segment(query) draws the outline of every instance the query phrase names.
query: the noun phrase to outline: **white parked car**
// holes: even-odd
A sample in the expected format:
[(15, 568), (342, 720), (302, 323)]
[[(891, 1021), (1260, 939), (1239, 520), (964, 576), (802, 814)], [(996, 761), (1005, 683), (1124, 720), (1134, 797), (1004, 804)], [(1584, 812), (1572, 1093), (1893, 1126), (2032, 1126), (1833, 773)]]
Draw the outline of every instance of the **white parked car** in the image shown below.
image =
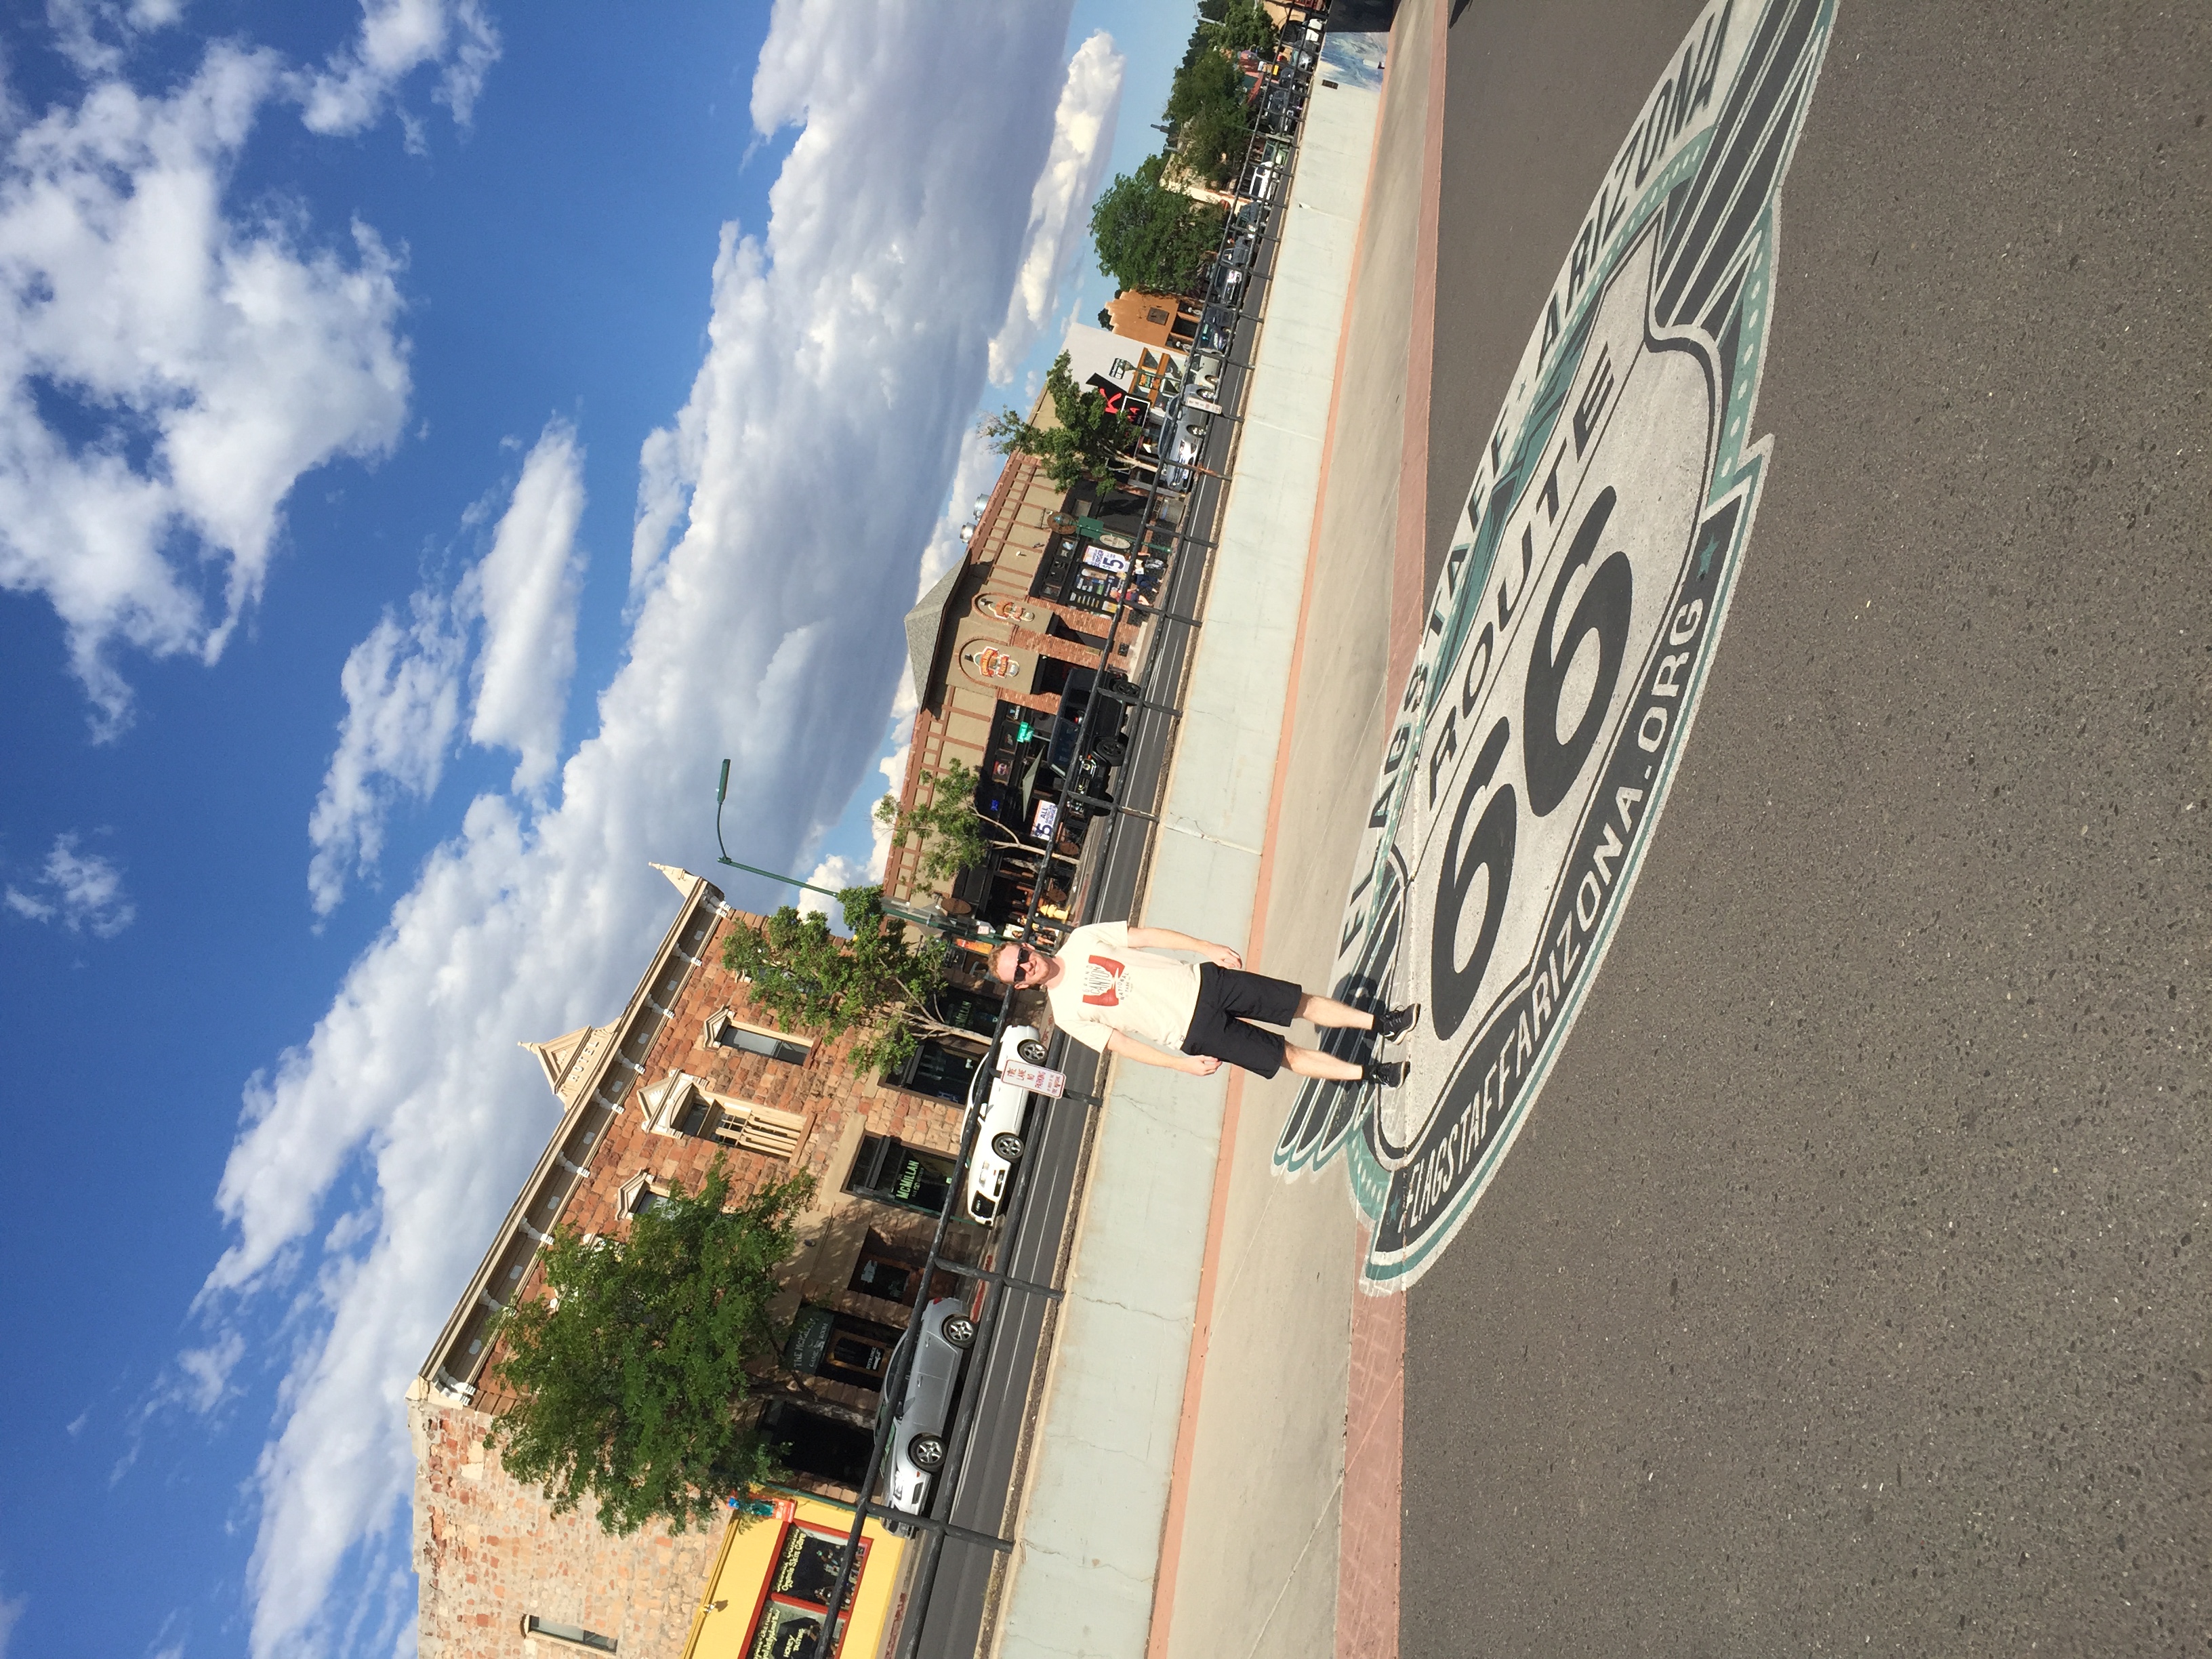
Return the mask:
[(966, 1216), (982, 1225), (994, 1224), (1001, 1211), (1012, 1171), (1025, 1151), (1024, 1138), (1033, 1086), (1056, 1095), (1064, 1085), (1064, 1074), (1044, 1068), (1047, 1048), (1036, 1029), (1027, 1025), (1010, 1025), (1004, 1031), (998, 1047), (976, 1070), (969, 1097), (969, 1109), (979, 1115), (978, 1127), (963, 1188)]

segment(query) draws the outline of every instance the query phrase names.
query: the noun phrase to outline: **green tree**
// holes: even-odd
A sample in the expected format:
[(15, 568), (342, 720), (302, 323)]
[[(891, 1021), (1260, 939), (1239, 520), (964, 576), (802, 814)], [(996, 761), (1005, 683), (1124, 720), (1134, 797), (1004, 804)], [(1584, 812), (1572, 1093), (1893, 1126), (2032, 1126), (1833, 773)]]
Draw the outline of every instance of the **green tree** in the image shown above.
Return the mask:
[(1144, 161), (1133, 173), (1118, 175), (1096, 200), (1090, 224), (1101, 270), (1124, 288), (1175, 294), (1195, 291), (1208, 258), (1218, 247), (1227, 214), (1219, 205), (1199, 202), (1164, 187), (1160, 182), (1165, 158), (1158, 155)]
[(1212, 43), (1219, 49), (1230, 52), (1249, 50), (1271, 54), (1279, 42), (1279, 33), (1258, 0), (1228, 0), (1212, 25)]
[(1173, 143), (1183, 166), (1218, 185), (1228, 184), (1240, 169), (1250, 134), (1245, 79), (1232, 60), (1218, 49), (1197, 52), (1173, 78), (1165, 118), (1173, 129)]
[(1072, 379), (1070, 354), (1063, 352), (1055, 359), (1046, 378), (1045, 389), (1053, 404), (1057, 426), (1040, 428), (1010, 407), (982, 422), (978, 429), (1004, 455), (1020, 451), (1040, 458), (1048, 477), (1060, 489), (1071, 489), (1081, 477), (1105, 477), (1119, 457), (1134, 444), (1139, 428), (1123, 415), (1108, 408), (1105, 398), (1095, 390), (1078, 387)]
[(1032, 853), (1036, 851), (1015, 832), (980, 811), (975, 803), (980, 775), (957, 758), (934, 775), (931, 801), (902, 809), (896, 798), (886, 793), (873, 810), (877, 821), (890, 831), (894, 847), (914, 842), (918, 848), (917, 872), (924, 881), (937, 882), (982, 865), (994, 848), (1006, 852)]
[(751, 1000), (782, 1024), (830, 1040), (859, 1034), (847, 1058), (855, 1072), (889, 1072), (903, 1066), (927, 1036), (979, 1045), (977, 1035), (939, 1019), (933, 1011), (949, 947), (939, 938), (909, 944), (904, 923), (884, 915), (879, 885), (845, 889), (838, 896), (851, 938), (839, 939), (818, 911), (802, 915), (787, 905), (757, 927), (740, 924), (725, 939), (724, 966), (748, 981)]
[(775, 1478), (777, 1462), (745, 1405), (762, 1373), (773, 1370), (784, 1334), (769, 1308), (780, 1290), (775, 1271), (795, 1249), (793, 1218), (812, 1189), (807, 1176), (766, 1188), (731, 1208), (726, 1170), (719, 1156), (696, 1195), (678, 1189), (634, 1218), (628, 1239), (585, 1241), (567, 1226), (557, 1230), (544, 1256), (548, 1296), (511, 1307), (498, 1328), (508, 1352), (495, 1370), (520, 1398), (496, 1418), (487, 1437), (514, 1479), (539, 1485), (557, 1515), (593, 1499), (603, 1530), (624, 1536), (659, 1517), (677, 1531), (714, 1519), (727, 1497)]

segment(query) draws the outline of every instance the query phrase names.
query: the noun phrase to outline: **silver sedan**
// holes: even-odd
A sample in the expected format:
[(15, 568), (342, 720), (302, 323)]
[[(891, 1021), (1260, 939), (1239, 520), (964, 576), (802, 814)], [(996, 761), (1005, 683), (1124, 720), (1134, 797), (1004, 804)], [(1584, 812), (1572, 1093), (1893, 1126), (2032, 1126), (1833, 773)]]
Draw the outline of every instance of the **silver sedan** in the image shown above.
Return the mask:
[(965, 1353), (975, 1339), (976, 1327), (963, 1300), (942, 1297), (929, 1303), (902, 1340), (891, 1363), (882, 1398), (891, 1419), (890, 1479), (885, 1500), (892, 1508), (918, 1515), (926, 1509), (936, 1474), (945, 1460), (947, 1432)]

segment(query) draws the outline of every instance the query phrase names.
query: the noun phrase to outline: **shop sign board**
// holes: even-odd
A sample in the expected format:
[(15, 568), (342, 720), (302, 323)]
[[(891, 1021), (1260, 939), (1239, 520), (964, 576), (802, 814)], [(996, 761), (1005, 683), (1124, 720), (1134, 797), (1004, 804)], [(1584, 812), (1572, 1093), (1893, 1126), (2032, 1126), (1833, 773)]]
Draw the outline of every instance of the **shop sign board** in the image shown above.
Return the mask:
[(835, 1323), (835, 1312), (830, 1309), (809, 1307), (802, 1310), (784, 1349), (785, 1364), (789, 1370), (801, 1375), (815, 1375), (824, 1359)]

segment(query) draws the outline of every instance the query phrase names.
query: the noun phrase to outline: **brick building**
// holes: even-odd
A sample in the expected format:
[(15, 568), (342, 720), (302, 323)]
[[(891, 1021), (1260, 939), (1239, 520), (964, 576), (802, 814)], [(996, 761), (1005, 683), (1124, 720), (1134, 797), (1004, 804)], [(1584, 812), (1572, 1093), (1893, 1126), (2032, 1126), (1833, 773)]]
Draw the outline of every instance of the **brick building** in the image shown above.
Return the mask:
[(1126, 289), (1119, 293), (1103, 307), (1103, 325), (1115, 336), (1142, 344), (1188, 351), (1194, 343), (1203, 307), (1191, 297), (1148, 290)]
[[(610, 1023), (530, 1044), (562, 1110), (558, 1124), (409, 1392), (416, 1451), (416, 1543), (421, 1652), (445, 1659), (516, 1654), (525, 1617), (544, 1624), (528, 1650), (544, 1656), (574, 1642), (558, 1632), (580, 1630), (620, 1642), (623, 1653), (677, 1654), (721, 1543), (719, 1534), (672, 1539), (656, 1527), (623, 1540), (605, 1537), (587, 1511), (555, 1519), (535, 1492), (507, 1480), (479, 1443), (504, 1397), (489, 1370), (496, 1358), (495, 1323), (506, 1304), (542, 1292), (540, 1251), (557, 1222), (587, 1235), (623, 1237), (632, 1218), (678, 1183), (695, 1189), (720, 1155), (740, 1195), (803, 1170), (816, 1181), (777, 1313), (795, 1322), (783, 1369), (764, 1382), (764, 1423), (785, 1446), (799, 1488), (834, 1498), (851, 1498), (864, 1467), (884, 1370), (913, 1301), (929, 1237), (952, 1187), (963, 1111), (957, 1101), (855, 1073), (844, 1059), (848, 1047), (777, 1029), (720, 960), (726, 930), (759, 919), (732, 910), (705, 879), (661, 866), (681, 896), (675, 917), (626, 1007)], [(986, 1024), (995, 1007), (939, 1009)]]
[(617, 1641), (618, 1654), (674, 1657), (684, 1645), (721, 1541), (722, 1527), (672, 1536), (658, 1522), (624, 1540), (604, 1534), (593, 1521), (574, 1515), (555, 1518), (537, 1488), (511, 1480), (483, 1443), (490, 1416), (432, 1394), (419, 1383), (410, 1397), (410, 1418), (417, 1470), (414, 1510), (414, 1562), (419, 1586), (418, 1659), (510, 1659), (519, 1654), (551, 1659), (579, 1644), (522, 1633), (526, 1618)]
[[(1025, 914), (1040, 855), (1050, 848), (1062, 861), (1047, 872), (1046, 918), (1065, 918), (1066, 882), (1080, 844), (1058, 821), (1056, 780), (1036, 765), (1071, 677), (1089, 674), (1102, 659), (1126, 670), (1133, 659), (1138, 623), (1111, 620), (1126, 588), (1156, 547), (1139, 545), (1146, 501), (1112, 481), (1057, 489), (1032, 456), (1010, 456), (980, 516), (963, 556), (907, 616), (910, 678), (918, 707), (901, 805), (929, 802), (945, 768), (957, 759), (980, 775), (974, 803), (983, 816), (1028, 846), (1024, 852), (995, 852), (985, 865), (933, 884), (920, 878), (916, 848), (893, 847), (884, 875), (884, 892), (895, 900), (925, 902), (935, 896), (950, 911), (998, 925)], [(1052, 423), (1050, 402), (1042, 399), (1030, 417), (1042, 426)], [(1164, 547), (1172, 532), (1157, 526), (1151, 539)]]

